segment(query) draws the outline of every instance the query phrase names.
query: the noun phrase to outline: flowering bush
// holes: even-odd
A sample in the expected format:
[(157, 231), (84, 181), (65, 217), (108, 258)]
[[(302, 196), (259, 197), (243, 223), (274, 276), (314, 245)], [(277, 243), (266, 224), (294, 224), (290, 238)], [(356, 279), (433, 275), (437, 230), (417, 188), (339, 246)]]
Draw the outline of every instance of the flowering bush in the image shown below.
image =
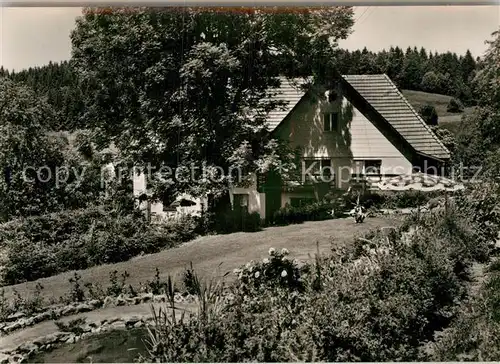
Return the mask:
[(230, 300), (218, 299), (222, 305), (210, 319), (195, 317), (186, 325), (162, 329), (167, 338), (160, 339), (148, 361), (213, 361), (215, 357), (220, 362), (357, 361), (414, 361), (428, 358), (423, 351), (424, 343), (434, 339), (434, 334), (447, 327), (459, 311), (459, 303), (466, 298), (466, 282), (469, 278), (468, 268), (472, 261), (481, 258), (485, 249), (481, 234), (474, 230), (475, 221), (454, 208), (449, 211), (425, 216), (410, 216), (402, 226), (388, 234), (377, 231), (357, 240), (354, 244), (334, 248), (326, 257), (317, 256), (315, 263), (307, 263), (299, 268), (298, 262), (289, 259), (287, 250), (269, 249), (269, 256), (262, 261), (249, 263), (235, 272), (238, 278), (232, 288)]
[(300, 271), (297, 260), (291, 260), (287, 257), (289, 253), (285, 247), (280, 252), (271, 247), (269, 250), (269, 257), (264, 259), (260, 262), (251, 261), (241, 268), (234, 271), (238, 278), (239, 289), (246, 293), (250, 292), (256, 289), (268, 289), (274, 287), (278, 287), (289, 288), (293, 290), (303, 290), (304, 284), (300, 276)]

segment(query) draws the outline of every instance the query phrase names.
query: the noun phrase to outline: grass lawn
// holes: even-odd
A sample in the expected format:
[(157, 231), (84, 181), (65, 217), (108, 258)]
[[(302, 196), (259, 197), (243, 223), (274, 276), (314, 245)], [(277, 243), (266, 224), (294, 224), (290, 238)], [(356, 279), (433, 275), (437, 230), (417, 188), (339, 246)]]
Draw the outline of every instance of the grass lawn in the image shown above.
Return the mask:
[[(286, 248), (290, 251), (290, 256), (302, 260), (313, 257), (317, 249), (317, 241), (321, 252), (328, 252), (331, 244), (350, 242), (354, 236), (363, 234), (376, 227), (395, 226), (398, 222), (396, 218), (377, 217), (368, 219), (362, 224), (356, 224), (352, 218), (331, 220), (315, 222), (307, 222), (303, 224), (268, 228), (260, 232), (250, 233), (239, 233), (202, 237), (178, 247), (154, 254), (137, 257), (129, 261), (115, 264), (94, 267), (78, 272), (82, 277), (82, 283), (91, 282), (99, 282), (104, 286), (108, 285), (110, 272), (117, 270), (120, 274), (126, 270), (131, 276), (126, 282), (136, 286), (141, 282), (145, 282), (154, 278), (156, 267), (160, 270), (161, 276), (165, 277), (169, 274), (179, 279), (186, 268), (192, 262), (196, 271), (203, 277), (209, 277), (230, 271), (252, 260), (258, 260), (267, 257), (269, 248), (273, 247), (277, 249)], [(14, 288), (23, 296), (33, 290), (37, 281), (44, 286), (43, 295), (47, 298), (52, 296), (57, 298), (67, 293), (70, 287), (68, 279), (73, 276), (73, 272), (66, 272), (59, 275), (17, 285), (4, 287), (8, 298)]]
[(402, 90), (403, 95), (405, 96), (417, 112), (421, 106), (429, 104), (434, 106), (439, 117), (438, 122), (439, 125), (456, 135), (458, 131), (461, 119), (465, 115), (471, 114), (475, 107), (466, 107), (462, 113), (451, 113), (447, 111), (447, 106), (452, 97), (439, 94), (428, 93), (420, 91), (406, 90)]

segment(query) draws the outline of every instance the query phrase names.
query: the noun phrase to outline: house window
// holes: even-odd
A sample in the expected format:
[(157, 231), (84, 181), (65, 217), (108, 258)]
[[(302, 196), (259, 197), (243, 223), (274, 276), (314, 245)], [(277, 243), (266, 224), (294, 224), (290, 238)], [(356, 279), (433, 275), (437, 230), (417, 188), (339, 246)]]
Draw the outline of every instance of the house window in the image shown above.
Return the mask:
[(355, 160), (354, 163), (353, 170), (353, 174), (358, 175), (380, 175), (381, 173), (381, 167), (382, 161), (380, 160)]
[(382, 161), (380, 160), (366, 160), (365, 163), (365, 174), (371, 174), (380, 175), (381, 173), (381, 167)]
[(338, 131), (338, 113), (332, 112), (334, 113), (325, 113), (323, 114), (324, 126), (324, 130), (325, 132)]
[(234, 194), (233, 197), (233, 206), (234, 210), (244, 210), (248, 211), (249, 198), (248, 194)]
[(328, 94), (328, 101), (331, 103), (335, 102), (337, 99), (337, 93), (334, 91), (330, 91)]
[(326, 182), (330, 183), (333, 179), (333, 175), (332, 163), (331, 159), (304, 159), (304, 165), (303, 174), (306, 180), (311, 181), (322, 182)]
[(309, 205), (316, 202), (316, 199), (314, 198), (292, 198), (294, 197), (290, 198), (290, 205), (293, 207), (299, 208), (302, 207)]

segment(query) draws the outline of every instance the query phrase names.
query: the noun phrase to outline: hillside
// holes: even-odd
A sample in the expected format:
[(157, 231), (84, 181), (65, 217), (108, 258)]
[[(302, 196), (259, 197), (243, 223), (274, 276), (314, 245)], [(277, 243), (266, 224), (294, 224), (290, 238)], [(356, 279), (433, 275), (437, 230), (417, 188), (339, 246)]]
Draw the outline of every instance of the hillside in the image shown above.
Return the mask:
[(402, 90), (403, 94), (417, 111), (424, 105), (429, 104), (435, 107), (439, 118), (438, 124), (456, 134), (458, 128), (463, 115), (469, 114), (473, 111), (474, 107), (466, 107), (463, 113), (451, 113), (447, 111), (447, 106), (452, 97), (446, 95), (422, 92), (423, 91)]

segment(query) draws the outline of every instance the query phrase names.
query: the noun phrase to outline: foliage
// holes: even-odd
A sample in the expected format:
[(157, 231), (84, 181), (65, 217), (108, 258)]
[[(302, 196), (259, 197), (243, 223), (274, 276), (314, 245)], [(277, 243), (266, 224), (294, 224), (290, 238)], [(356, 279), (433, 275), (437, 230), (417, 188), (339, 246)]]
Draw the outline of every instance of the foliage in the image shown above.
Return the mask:
[(451, 153), (453, 158), (455, 156), (455, 152), (457, 148), (457, 141), (453, 133), (448, 130), (437, 125), (436, 126), (432, 126), (431, 128), (434, 133), (444, 145)]
[(0, 211), (0, 219), (4, 221), (12, 217), (23, 216), (52, 211), (59, 208), (59, 195), (61, 190), (56, 189), (54, 176), (56, 172), (56, 168), (63, 165), (64, 157), (61, 151), (63, 147), (60, 140), (50, 137), (43, 132), (47, 122), (52, 116), (52, 111), (48, 105), (31, 90), (26, 87), (17, 85), (5, 79), (0, 79), (0, 165), (5, 175), (0, 181), (0, 197), (2, 204)]
[(14, 72), (8, 74), (0, 69), (0, 76), (4, 75), (17, 83), (21, 83), (33, 89), (36, 94), (44, 96), (47, 100), (48, 105), (54, 110), (54, 117), (47, 121), (49, 129), (56, 130), (75, 130), (81, 127), (84, 127), (84, 123), (81, 119), (83, 112), (85, 90), (81, 88), (76, 74), (68, 61), (64, 61), (59, 63), (51, 62), (47, 65), (39, 67), (31, 67), (22, 71)]
[(459, 113), (463, 112), (464, 108), (464, 107), (460, 100), (453, 98), (451, 98), (447, 106), (447, 111), (450, 112), (455, 113)]
[(150, 330), (150, 352), (145, 361), (210, 361), (231, 362), (254, 361), (405, 361), (422, 359), (421, 346), (455, 317), (459, 302), (465, 298), (468, 268), (474, 259), (481, 257), (484, 243), (478, 238), (481, 233), (475, 230), (472, 221), (456, 208), (448, 212), (425, 217), (411, 216), (401, 228), (388, 235), (377, 231), (357, 241), (351, 247), (334, 245), (332, 253), (325, 257), (317, 256), (315, 263), (308, 263), (300, 267), (287, 257), (287, 251), (270, 250), (270, 257), (261, 262), (251, 262), (235, 272), (238, 279), (228, 291), (212, 291), (196, 313), (175, 319), (174, 304), (168, 312), (161, 312)]
[(470, 81), (474, 77), (476, 70), (476, 61), (468, 50), (464, 56), (459, 56), (455, 53), (448, 52), (440, 54), (429, 52), (425, 49), (409, 48), (405, 52), (399, 47), (392, 47), (388, 50), (376, 52), (369, 51), (365, 48), (361, 50), (350, 51), (343, 49), (337, 51), (336, 64), (341, 74), (378, 74), (385, 73), (394, 81), (399, 88), (448, 95), (460, 98), (468, 105), (474, 104), (476, 100), (472, 97), (474, 89)]
[(340, 209), (340, 205), (335, 201), (322, 201), (320, 202), (316, 202), (299, 207), (294, 207), (289, 204), (275, 212), (271, 221), (273, 224), (280, 225), (296, 224), (308, 221), (318, 221), (330, 219), (337, 217), (343, 216), (344, 211)]
[(250, 213), (245, 210), (231, 210), (215, 214), (211, 214), (211, 220), (208, 225), (208, 230), (205, 232), (213, 232), (225, 234), (243, 231), (244, 232), (253, 232), (260, 231), (262, 226), (262, 220), (258, 212), (254, 212)]
[(247, 294), (256, 295), (261, 292), (278, 287), (286, 288), (292, 290), (303, 291), (305, 287), (303, 282), (300, 277), (300, 273), (297, 260), (288, 259), (289, 252), (285, 247), (279, 251), (273, 248), (269, 248), (269, 258), (265, 258), (260, 262), (250, 262), (240, 269), (237, 269), (233, 272), (238, 276), (238, 281), (235, 288), (242, 294)]
[[(266, 112), (279, 106), (268, 98), (270, 88), (278, 86), (279, 65), (324, 65), (335, 48), (337, 40), (347, 37), (353, 23), (351, 7), (325, 7), (290, 13), (270, 13), (253, 10), (246, 13), (195, 8), (154, 10), (141, 8), (114, 9), (108, 13), (86, 8), (71, 36), (74, 67), (82, 83), (91, 91), (86, 102), (86, 119), (91, 120), (98, 133), (99, 145), (106, 147), (113, 142), (128, 162), (137, 165), (151, 165), (158, 174), (159, 168), (168, 166), (178, 171), (196, 169), (194, 180), (177, 174), (174, 181), (171, 175), (150, 185), (155, 191), (173, 195), (177, 192), (184, 192), (197, 196), (207, 193), (217, 198), (226, 193), (231, 181), (230, 166), (274, 157), (273, 142), (268, 137), (264, 117)], [(224, 176), (217, 176), (222, 168)]]
[[(439, 361), (498, 361), (500, 357), (500, 277), (498, 270), (490, 270), (489, 276), (479, 289), (479, 294), (475, 295), (471, 301), (463, 306), (457, 319), (453, 322), (451, 326), (445, 330), (437, 337), (436, 342), (429, 345), (429, 359)], [(492, 262), (491, 267), (498, 264), (498, 260)]]
[(428, 104), (423, 106), (419, 109), (419, 113), (423, 120), (429, 125), (437, 125), (438, 123), (438, 116), (435, 107), (431, 105)]
[(457, 153), (459, 157), (459, 161), (466, 166), (481, 167), (485, 170), (484, 176), (491, 179), (497, 177), (500, 164), (498, 153), (500, 142), (500, 133), (498, 129), (500, 114), (499, 70), (500, 58), (500, 32), (497, 31), (492, 34), (493, 40), (486, 42), (489, 46), (483, 58), (480, 62), (475, 76), (472, 81), (478, 96), (478, 107), (472, 115), (463, 120), (461, 126), (464, 131), (458, 140)]
[(69, 270), (84, 269), (96, 265), (124, 261), (139, 254), (156, 252), (162, 249), (172, 247), (195, 237), (196, 222), (189, 218), (179, 221), (150, 226), (141, 213), (122, 215), (99, 207), (33, 217), (9, 222), (0, 229), (0, 236), (7, 249), (7, 254), (2, 272), (3, 284), (13, 284), (49, 276)]
[(75, 272), (72, 278), (69, 279), (70, 286), (71, 288), (70, 289), (69, 298), (71, 302), (81, 302), (85, 300), (85, 293), (80, 282), (81, 278), (81, 276), (76, 272)]

